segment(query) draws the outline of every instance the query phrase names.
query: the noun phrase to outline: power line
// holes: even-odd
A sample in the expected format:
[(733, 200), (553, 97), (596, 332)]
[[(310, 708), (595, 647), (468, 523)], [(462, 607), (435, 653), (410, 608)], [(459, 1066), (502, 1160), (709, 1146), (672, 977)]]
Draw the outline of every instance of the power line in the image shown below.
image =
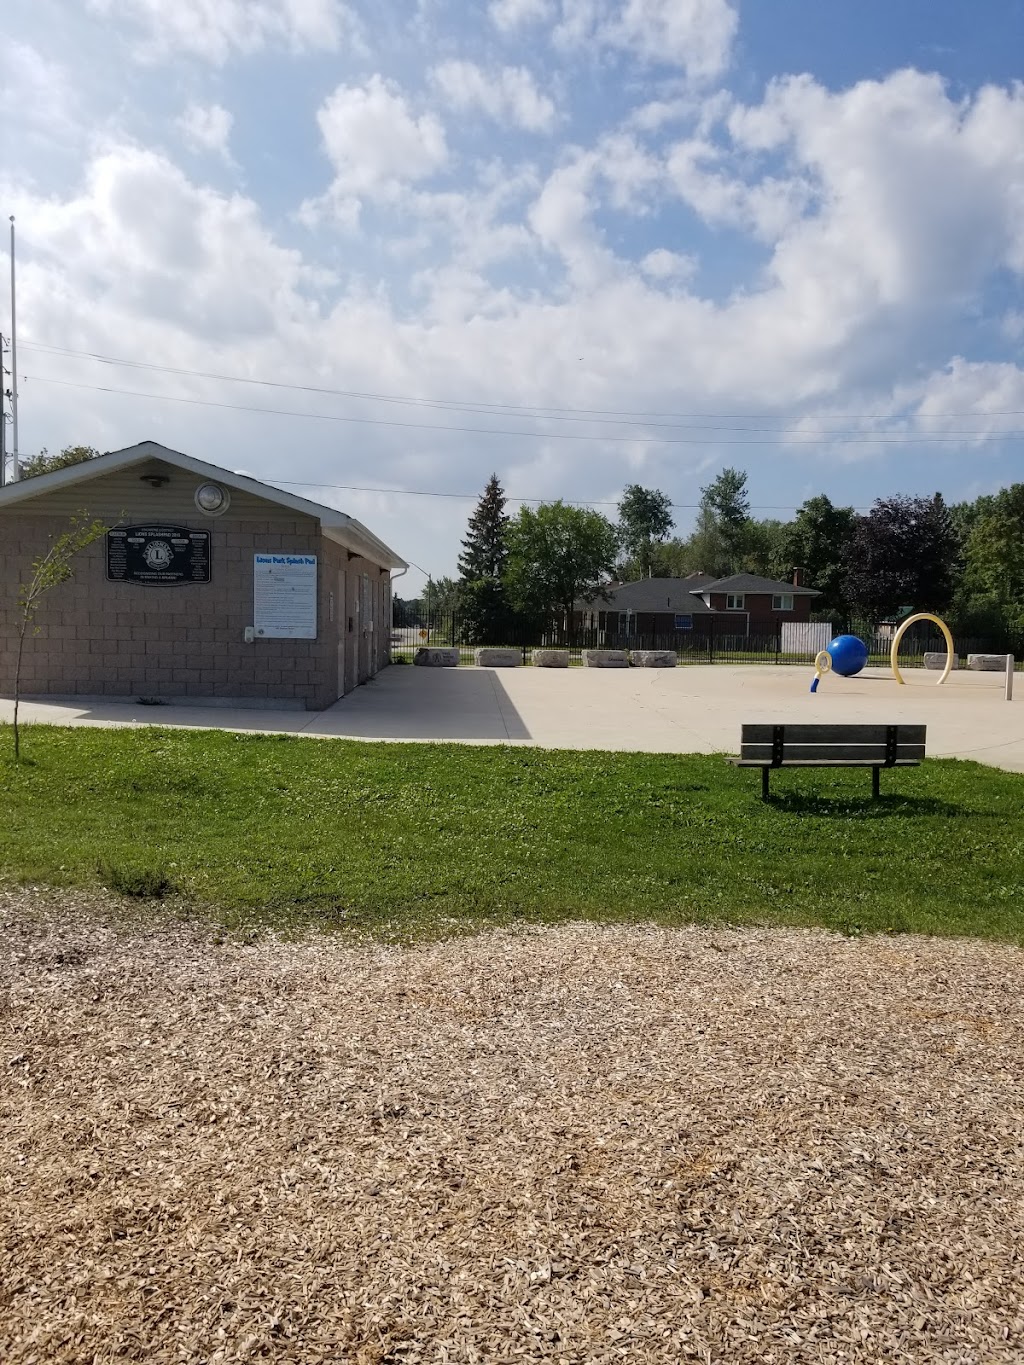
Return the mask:
[[(269, 478), (268, 483), (282, 486), (379, 493), (398, 496), (412, 496), (477, 501), (481, 493), (457, 493), (356, 485), (344, 485), (319, 481), (300, 481)], [(601, 506), (618, 506), (618, 500), (606, 499), (577, 499), (559, 498), (561, 502), (576, 506), (596, 507)], [(554, 500), (550, 498), (523, 497), (510, 493), (505, 493), (506, 501), (520, 503), (544, 503)], [(766, 504), (748, 504), (754, 510), (766, 510), (795, 511), (801, 504), (770, 505)], [(670, 506), (676, 509), (695, 510), (700, 508), (700, 503), (687, 504), (671, 501)], [(863, 511), (868, 508), (860, 507), (852, 510)]]
[(795, 439), (797, 433), (778, 432), (774, 437), (755, 437), (745, 440), (714, 436), (659, 438), (632, 436), (613, 436), (560, 432), (545, 432), (410, 422), (346, 415), (317, 413), (226, 403), (212, 400), (136, 391), (33, 375), (23, 375), (26, 380), (72, 388), (188, 405), (199, 405), (225, 410), (362, 425), (491, 436), (523, 437), (533, 440), (601, 441), (607, 443), (661, 446), (708, 445), (776, 445), (783, 436), (793, 445), (818, 445), (827, 439), (840, 437), (847, 444), (873, 444), (902, 446), (908, 444), (961, 444), (966, 436), (981, 444), (1021, 437), (1024, 432), (1012, 431), (991, 434), (970, 432), (938, 436), (893, 436), (889, 434), (807, 433), (807, 439)]
[[(658, 425), (660, 418), (670, 422), (691, 420), (792, 422), (810, 420), (836, 422), (909, 420), (896, 414), (806, 414), (792, 418), (771, 414), (646, 412), (635, 410), (613, 410), (547, 406), (532, 404), (489, 403), (473, 400), (433, 399), (299, 384), (171, 366), (60, 347), (23, 343), (23, 349), (42, 353), (94, 360), (100, 363), (223, 382), (248, 384), (270, 388), (445, 410), (490, 413), (514, 413), (524, 416), (536, 416), (539, 420), (592, 421), (611, 419), (607, 424)], [(1024, 416), (1024, 410), (1002, 410), (989, 412), (961, 411), (927, 414), (934, 417), (962, 417), (980, 419), (996, 417)], [(734, 430), (761, 430), (757, 428), (741, 427)]]

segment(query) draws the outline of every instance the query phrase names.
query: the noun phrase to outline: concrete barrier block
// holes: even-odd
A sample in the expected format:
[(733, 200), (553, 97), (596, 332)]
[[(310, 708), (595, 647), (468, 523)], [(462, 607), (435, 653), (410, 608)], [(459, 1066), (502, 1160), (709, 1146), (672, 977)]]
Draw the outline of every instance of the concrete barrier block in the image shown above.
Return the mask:
[(638, 650), (630, 652), (630, 660), (633, 666), (637, 667), (652, 668), (675, 667), (677, 663), (677, 658), (674, 651), (666, 650)]
[(968, 668), (975, 671), (981, 671), (1004, 672), (1006, 667), (1006, 655), (998, 654), (968, 654)]
[[(945, 668), (947, 657), (944, 652), (926, 652), (924, 655), (924, 668), (939, 671)], [(959, 659), (955, 654), (952, 659), (952, 669), (957, 669), (959, 666)]]
[(567, 668), (569, 664), (569, 650), (555, 649), (533, 649), (532, 654), (532, 662), (535, 667)]
[(482, 647), (475, 650), (474, 657), (476, 665), (482, 667), (518, 667), (522, 661), (522, 650), (514, 648)]
[(414, 665), (426, 667), (457, 667), (459, 663), (459, 650), (454, 648), (428, 647), (421, 647), (417, 649), (413, 661)]
[(584, 649), (582, 653), (584, 666), (591, 668), (628, 668), (629, 660), (626, 651), (616, 650)]

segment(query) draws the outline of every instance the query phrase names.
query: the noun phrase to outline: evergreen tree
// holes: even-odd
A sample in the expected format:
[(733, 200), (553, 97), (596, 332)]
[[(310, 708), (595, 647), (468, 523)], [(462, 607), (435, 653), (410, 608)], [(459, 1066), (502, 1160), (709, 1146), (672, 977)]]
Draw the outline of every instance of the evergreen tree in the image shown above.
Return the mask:
[(492, 474), (469, 522), (467, 534), (462, 543), (463, 549), (458, 560), (461, 581), (468, 583), (482, 579), (501, 579), (505, 570), (508, 555), (506, 536), (509, 519), (505, 512), (506, 499), (497, 475)]
[(507, 536), (509, 519), (505, 512), (505, 495), (496, 474), (492, 474), (470, 520), (459, 558), (461, 637), (466, 644), (500, 644), (502, 635), (508, 634), (510, 613), (503, 580), (508, 560)]

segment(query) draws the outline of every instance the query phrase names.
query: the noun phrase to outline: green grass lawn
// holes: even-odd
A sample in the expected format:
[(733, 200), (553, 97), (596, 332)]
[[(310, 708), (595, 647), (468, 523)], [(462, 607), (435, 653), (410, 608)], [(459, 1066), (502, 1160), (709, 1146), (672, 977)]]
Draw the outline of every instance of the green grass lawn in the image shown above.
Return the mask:
[(0, 727), (0, 880), (94, 887), (187, 900), (233, 928), (249, 925), (351, 927), (397, 940), (496, 922), (569, 920), (817, 924), (852, 933), (890, 930), (989, 936), (1024, 941), (1024, 777), (965, 762), (929, 759), (920, 769), (882, 774), (883, 799), (871, 801), (869, 771), (782, 772), (773, 777), (774, 799), (762, 805), (758, 772), (733, 769), (720, 758), (413, 744), (377, 744), (180, 730), (63, 729), (28, 727), (20, 769), (10, 760), (10, 727)]

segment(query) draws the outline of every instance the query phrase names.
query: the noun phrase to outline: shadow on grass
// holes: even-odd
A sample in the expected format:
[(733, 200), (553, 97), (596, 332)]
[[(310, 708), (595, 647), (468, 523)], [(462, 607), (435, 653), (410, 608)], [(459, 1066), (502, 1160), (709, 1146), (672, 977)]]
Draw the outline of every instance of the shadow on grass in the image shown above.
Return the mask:
[(877, 798), (872, 797), (869, 790), (865, 796), (829, 796), (813, 795), (797, 792), (770, 794), (765, 805), (788, 814), (829, 818), (884, 819), (892, 817), (936, 817), (954, 818), (966, 814), (965, 807), (936, 798), (883, 793)]

